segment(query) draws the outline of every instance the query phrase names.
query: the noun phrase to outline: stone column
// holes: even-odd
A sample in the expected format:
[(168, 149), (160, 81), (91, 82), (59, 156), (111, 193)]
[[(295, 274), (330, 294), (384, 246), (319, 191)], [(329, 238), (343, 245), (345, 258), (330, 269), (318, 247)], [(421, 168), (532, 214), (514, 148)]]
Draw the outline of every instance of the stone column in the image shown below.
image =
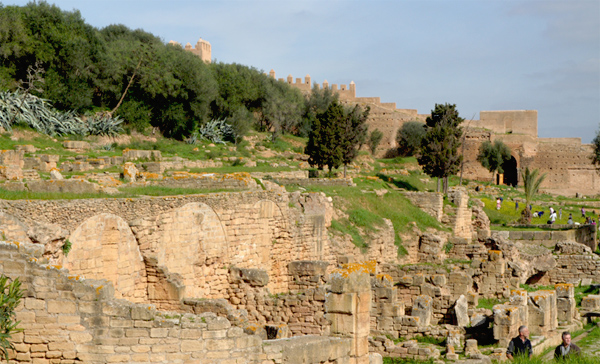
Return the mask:
[(545, 335), (550, 331), (556, 329), (557, 325), (556, 295), (554, 291), (547, 291), (538, 291), (529, 293), (528, 302), (528, 325), (531, 333), (538, 335)]
[(573, 284), (567, 283), (563, 284), (556, 284), (555, 288), (557, 299), (557, 318), (559, 322), (563, 322), (567, 324), (572, 323), (576, 313), (576, 302), (574, 296), (574, 288)]
[(494, 328), (493, 326), (494, 339), (498, 340), (501, 346), (506, 346), (511, 339), (518, 335), (518, 330), (519, 326), (528, 324), (528, 314), (527, 305), (528, 299), (527, 292), (523, 290), (512, 290), (509, 302), (506, 304), (496, 305), (493, 307), (494, 319)]
[(367, 269), (362, 269), (358, 265), (347, 268), (334, 270), (330, 276), (331, 290), (327, 295), (325, 304), (326, 316), (332, 323), (331, 328), (331, 335), (351, 338), (353, 342), (350, 355), (352, 364), (369, 364), (368, 336), (370, 331), (371, 289), (370, 276)]

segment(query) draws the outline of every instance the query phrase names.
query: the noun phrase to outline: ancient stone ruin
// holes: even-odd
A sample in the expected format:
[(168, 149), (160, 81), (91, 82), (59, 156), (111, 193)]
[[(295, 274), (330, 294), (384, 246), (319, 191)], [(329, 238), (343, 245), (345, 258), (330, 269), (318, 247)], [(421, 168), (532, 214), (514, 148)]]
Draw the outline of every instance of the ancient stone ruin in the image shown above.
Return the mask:
[[(349, 243), (327, 233), (334, 211), (331, 199), (320, 193), (288, 193), (280, 189), (182, 196), (72, 200), (0, 200), (0, 226), (4, 241), (0, 246), (2, 273), (24, 281), (25, 299), (17, 314), (24, 331), (14, 337), (16, 351), (11, 355), (14, 362), (75, 363), (137, 362), (142, 363), (227, 363), (380, 363), (382, 356), (421, 359), (441, 358), (439, 346), (418, 342), (424, 336), (447, 342), (446, 359), (458, 358), (459, 353), (474, 359), (504, 359), (504, 348), (484, 355), (477, 347), (478, 342), (506, 343), (523, 323), (530, 327), (538, 351), (560, 339), (559, 330), (578, 328), (587, 315), (600, 314), (600, 298), (589, 295), (578, 312), (574, 301), (573, 284), (600, 282), (600, 258), (585, 244), (596, 232), (562, 237), (571, 241), (552, 240), (552, 236), (544, 236), (544, 249), (533, 239), (510, 237), (510, 232), (490, 232), (489, 220), (477, 202), (471, 205), (465, 190), (457, 187), (448, 193), (453, 205), (444, 206), (438, 193), (407, 193), (408, 198), (454, 231), (413, 232), (402, 240), (409, 254), (398, 258), (392, 223), (384, 225), (366, 253)], [(548, 291), (526, 292), (519, 285), (533, 281), (556, 287)], [(500, 299), (493, 309), (477, 308), (479, 299)], [(61, 249), (67, 242), (72, 246), (68, 255)]]

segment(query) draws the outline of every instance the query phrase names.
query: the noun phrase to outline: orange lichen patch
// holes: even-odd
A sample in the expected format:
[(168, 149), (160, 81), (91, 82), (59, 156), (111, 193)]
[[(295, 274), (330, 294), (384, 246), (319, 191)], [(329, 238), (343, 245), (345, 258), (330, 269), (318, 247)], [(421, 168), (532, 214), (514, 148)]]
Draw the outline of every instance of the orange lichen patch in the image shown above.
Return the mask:
[(367, 176), (366, 179), (369, 180), (375, 181), (379, 180), (379, 177), (375, 176)]
[(162, 179), (163, 177), (161, 174), (149, 172), (140, 172), (142, 173), (138, 173), (146, 179), (156, 179), (154, 180)]
[(20, 247), (20, 242), (14, 241), (7, 241), (5, 242), (13, 245), (14, 245), (18, 247)]
[(70, 280), (73, 280), (78, 281), (82, 279), (81, 276), (77, 275), (72, 275), (68, 276), (69, 281)]
[(351, 273), (361, 272), (369, 274), (375, 274), (376, 270), (377, 263), (374, 259), (370, 261), (368, 261), (357, 263), (351, 263), (343, 264), (341, 268), (332, 270), (332, 273), (339, 274), (343, 277), (348, 277)]
[(392, 278), (389, 274), (385, 274), (381, 273), (379, 274), (377, 274), (376, 277), (377, 279), (382, 281), (384, 280), (388, 280), (386, 281), (392, 282), (393, 279)]
[(103, 285), (101, 285), (97, 287), (96, 290), (96, 294), (99, 295), (101, 290), (103, 287)]
[(55, 171), (59, 172), (60, 170), (57, 168), (51, 168), (50, 171)]

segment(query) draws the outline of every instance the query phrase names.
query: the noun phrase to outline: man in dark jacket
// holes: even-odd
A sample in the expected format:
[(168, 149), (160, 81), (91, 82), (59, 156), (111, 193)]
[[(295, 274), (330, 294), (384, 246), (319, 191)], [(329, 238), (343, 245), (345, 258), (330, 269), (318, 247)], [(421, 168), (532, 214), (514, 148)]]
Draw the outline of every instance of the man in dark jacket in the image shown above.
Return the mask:
[(558, 359), (567, 360), (577, 356), (581, 354), (581, 349), (575, 344), (571, 342), (571, 334), (566, 331), (562, 333), (562, 344), (556, 347), (554, 354), (555, 359), (560, 360)]
[(532, 348), (530, 340), (528, 339), (529, 333), (529, 329), (525, 326), (520, 326), (518, 330), (519, 335), (511, 340), (508, 347), (506, 354), (509, 359), (513, 360), (515, 356), (527, 356), (529, 359), (532, 355)]

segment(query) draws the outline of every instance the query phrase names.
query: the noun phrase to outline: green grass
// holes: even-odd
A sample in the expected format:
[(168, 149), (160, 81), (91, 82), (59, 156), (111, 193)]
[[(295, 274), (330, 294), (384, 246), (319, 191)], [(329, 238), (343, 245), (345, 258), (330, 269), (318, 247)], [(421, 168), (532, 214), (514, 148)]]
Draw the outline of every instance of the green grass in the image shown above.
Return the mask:
[(383, 363), (386, 364), (435, 364), (435, 361), (432, 359), (425, 360), (411, 359), (404, 359), (398, 358), (384, 357), (383, 359)]
[(533, 292), (541, 290), (555, 290), (555, 288), (553, 285), (543, 286), (533, 286), (526, 284), (520, 284), (520, 288), (528, 292)]
[(342, 219), (338, 220), (332, 220), (331, 224), (331, 228), (341, 233), (346, 235), (350, 235), (355, 246), (359, 247), (364, 253), (368, 248), (368, 244), (365, 242), (363, 237), (358, 230), (356, 226), (352, 225), (348, 219)]
[(415, 337), (416, 342), (430, 344), (441, 346), (445, 344), (446, 342), (446, 338), (438, 338), (427, 336), (419, 336)]
[(477, 308), (481, 308), (490, 309), (490, 310), (496, 305), (505, 303), (509, 300), (504, 299), (490, 298), (479, 298)]
[(58, 200), (62, 199), (66, 200), (79, 199), (112, 198), (132, 198), (142, 196), (163, 196), (186, 195), (241, 191), (243, 190), (225, 189), (205, 189), (183, 188), (177, 188), (157, 186), (148, 186), (144, 187), (124, 187), (119, 190), (119, 193), (111, 195), (104, 193), (69, 193), (65, 192), (55, 193), (43, 193), (24, 191), (7, 191), (0, 189), (0, 199), (11, 200), (18, 200), (22, 199), (35, 200)]
[(600, 294), (600, 289), (598, 288), (592, 288), (591, 286), (587, 285), (584, 286), (580, 285), (574, 287), (576, 304), (579, 308), (581, 305), (582, 298), (589, 295)]
[[(552, 359), (551, 360), (545, 359), (543, 355), (538, 355), (531, 358), (521, 357), (515, 357), (512, 363), (519, 364), (552, 364), (565, 363), (565, 361)], [(571, 358), (568, 362), (570, 364), (598, 364), (599, 360), (598, 357), (594, 357), (585, 355), (580, 356), (582, 357)]]
[[(405, 233), (409, 230), (412, 223), (416, 224), (419, 229), (423, 231), (429, 228), (447, 231), (435, 218), (410, 203), (401, 193), (392, 190), (379, 198), (373, 191), (377, 189), (389, 189), (386, 182), (379, 180), (375, 181), (357, 177), (354, 181), (358, 186), (354, 187), (307, 186), (307, 192), (323, 192), (329, 196), (339, 197), (334, 199), (336, 206), (347, 212), (351, 218), (363, 227), (375, 225), (384, 218), (390, 219), (396, 232), (395, 243), (399, 248), (399, 255), (407, 254), (402, 245), (398, 233)], [(354, 238), (360, 234), (358, 230), (354, 232), (341, 220), (332, 228), (339, 231), (349, 231)], [(360, 239), (355, 239), (355, 244), (361, 247)]]

